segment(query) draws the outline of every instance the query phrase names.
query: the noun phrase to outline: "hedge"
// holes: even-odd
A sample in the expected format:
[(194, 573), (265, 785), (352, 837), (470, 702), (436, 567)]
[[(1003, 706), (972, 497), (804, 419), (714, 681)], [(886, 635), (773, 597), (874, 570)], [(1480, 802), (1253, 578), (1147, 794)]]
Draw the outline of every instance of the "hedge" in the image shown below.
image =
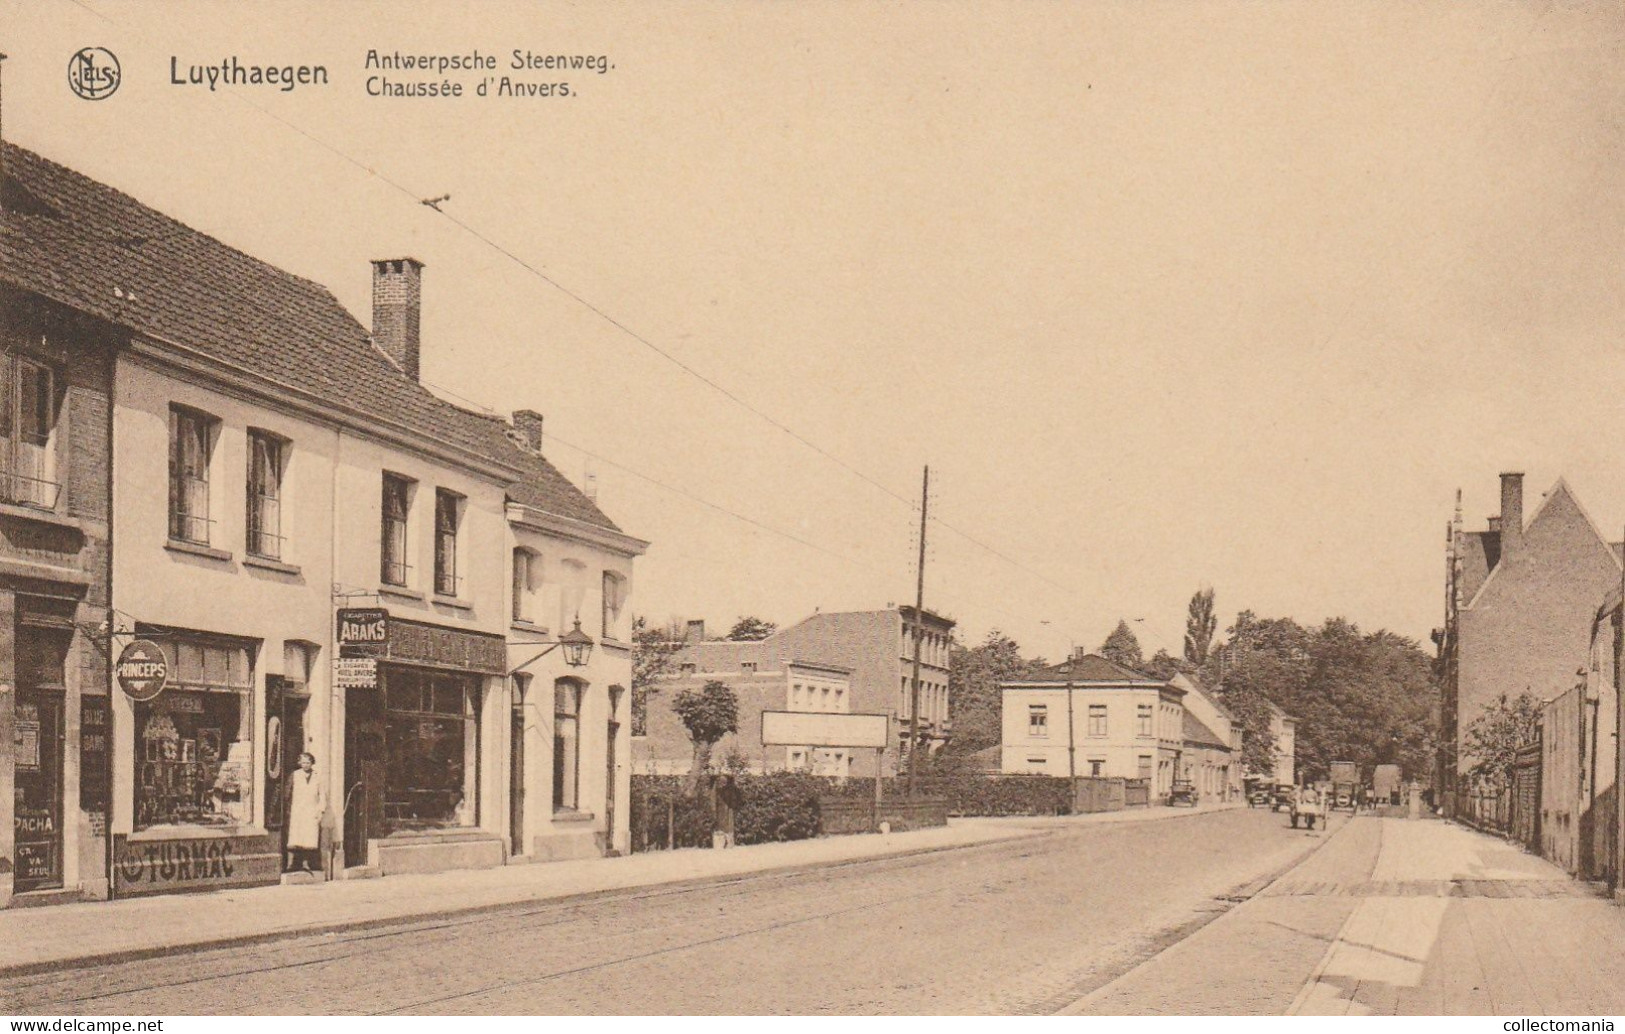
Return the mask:
[[(734, 777), (740, 800), (735, 812), (735, 842), (742, 845), (811, 838), (820, 834), (819, 798), (832, 797), (873, 799), (873, 778), (851, 778), (841, 781), (802, 772), (778, 772), (766, 774), (744, 774)], [(1066, 778), (1030, 775), (993, 775), (968, 770), (956, 771), (945, 766), (916, 778), (917, 794), (946, 798), (951, 816), (1026, 816), (1068, 814), (1073, 800)], [(688, 795), (686, 776), (632, 776), (631, 822), (633, 851), (661, 850), (667, 847), (702, 847), (711, 845), (715, 811), (709, 792), (703, 783), (697, 794)], [(889, 777), (883, 787), (888, 797), (905, 793), (906, 779)], [(668, 820), (675, 817), (676, 838), (669, 838)]]

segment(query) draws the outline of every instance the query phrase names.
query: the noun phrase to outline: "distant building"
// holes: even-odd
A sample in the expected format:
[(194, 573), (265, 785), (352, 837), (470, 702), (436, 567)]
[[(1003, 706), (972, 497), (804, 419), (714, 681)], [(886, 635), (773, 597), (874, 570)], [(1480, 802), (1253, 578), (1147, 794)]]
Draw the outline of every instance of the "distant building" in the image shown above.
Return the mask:
[[(1153, 796), (1166, 795), (1174, 779), (1180, 777), (1187, 756), (1184, 689), (1080, 650), (1071, 658), (1018, 679), (999, 682), (1002, 705), (1002, 771), (1009, 773), (1116, 777), (1147, 780)], [(1205, 748), (1214, 737), (1210, 730), (1202, 740)]]
[(1487, 531), (1465, 532), (1459, 507), (1448, 529), (1446, 615), (1444, 627), (1435, 633), (1443, 692), (1438, 779), (1448, 808), (1460, 778), (1475, 762), (1464, 750), (1465, 731), (1486, 706), (1504, 693), (1511, 698), (1527, 691), (1544, 700), (1569, 691), (1587, 660), (1590, 630), (1599, 604), (1620, 579), (1619, 546), (1610, 544), (1565, 482), (1559, 478), (1526, 524), (1523, 517), (1523, 475), (1509, 472), (1501, 476), (1501, 515), (1489, 519)]
[(1275, 762), (1272, 779), (1278, 784), (1296, 785), (1297, 779), (1295, 752), (1295, 742), (1297, 719), (1271, 702), (1270, 730), (1275, 742)]
[[(758, 770), (803, 767), (868, 774), (873, 763), (848, 751), (803, 752), (798, 761), (792, 748), (764, 749), (760, 735), (760, 710), (825, 710), (853, 713), (887, 714), (891, 720), (891, 744), (883, 759), (885, 773), (896, 774), (909, 731), (914, 637), (920, 636), (919, 727), (923, 750), (936, 751), (950, 736), (948, 681), (953, 620), (927, 610), (918, 620), (912, 606), (870, 611), (816, 613), (759, 641), (706, 640), (703, 622), (690, 622), (686, 644), (673, 658), (674, 671), (651, 690), (647, 706), (647, 735), (634, 741), (634, 768), (641, 773), (688, 772), (693, 749), (670, 704), (676, 693), (714, 679), (727, 683), (740, 697), (739, 733), (717, 747), (717, 764), (732, 750)], [(798, 686), (803, 704), (796, 706)]]
[(1242, 789), (1240, 729), (1227, 709), (1195, 678), (1177, 673), (1169, 684), (1185, 691), (1182, 703), (1186, 713), (1184, 735), (1187, 753), (1187, 778), (1192, 780), (1202, 794), (1222, 797), (1239, 795)]

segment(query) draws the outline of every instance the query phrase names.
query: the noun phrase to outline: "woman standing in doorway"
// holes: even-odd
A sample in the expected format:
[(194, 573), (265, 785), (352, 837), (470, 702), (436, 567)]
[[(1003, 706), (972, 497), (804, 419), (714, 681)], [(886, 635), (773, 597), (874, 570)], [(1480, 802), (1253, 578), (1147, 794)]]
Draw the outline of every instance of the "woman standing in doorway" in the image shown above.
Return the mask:
[(319, 850), (321, 821), (326, 808), (325, 789), (315, 773), (315, 757), (306, 751), (299, 756), (299, 771), (291, 775), (289, 791), (289, 810), (287, 828), (288, 861), (286, 871), (317, 872), (320, 866)]

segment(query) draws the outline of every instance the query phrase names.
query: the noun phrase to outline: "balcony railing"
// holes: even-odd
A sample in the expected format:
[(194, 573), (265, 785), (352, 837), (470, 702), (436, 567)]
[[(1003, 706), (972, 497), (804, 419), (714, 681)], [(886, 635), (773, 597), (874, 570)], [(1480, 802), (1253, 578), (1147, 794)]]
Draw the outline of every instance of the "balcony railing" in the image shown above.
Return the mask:
[(42, 478), (19, 473), (0, 470), (0, 501), (43, 510), (54, 510), (58, 501), (61, 487), (58, 483)]

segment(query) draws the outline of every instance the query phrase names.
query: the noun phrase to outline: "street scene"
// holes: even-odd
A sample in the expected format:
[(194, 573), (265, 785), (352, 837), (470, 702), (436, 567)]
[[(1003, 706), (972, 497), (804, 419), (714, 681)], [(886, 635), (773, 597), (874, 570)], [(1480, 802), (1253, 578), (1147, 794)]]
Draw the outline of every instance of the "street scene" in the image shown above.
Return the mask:
[(11, 2), (0, 11), (0, 1013), (28, 1016), (1609, 1016), (1625, 1012), (1625, 480), (1619, 476), (1625, 148), (1624, 12), (1585, 5), (1095, 4), (318, 4)]

